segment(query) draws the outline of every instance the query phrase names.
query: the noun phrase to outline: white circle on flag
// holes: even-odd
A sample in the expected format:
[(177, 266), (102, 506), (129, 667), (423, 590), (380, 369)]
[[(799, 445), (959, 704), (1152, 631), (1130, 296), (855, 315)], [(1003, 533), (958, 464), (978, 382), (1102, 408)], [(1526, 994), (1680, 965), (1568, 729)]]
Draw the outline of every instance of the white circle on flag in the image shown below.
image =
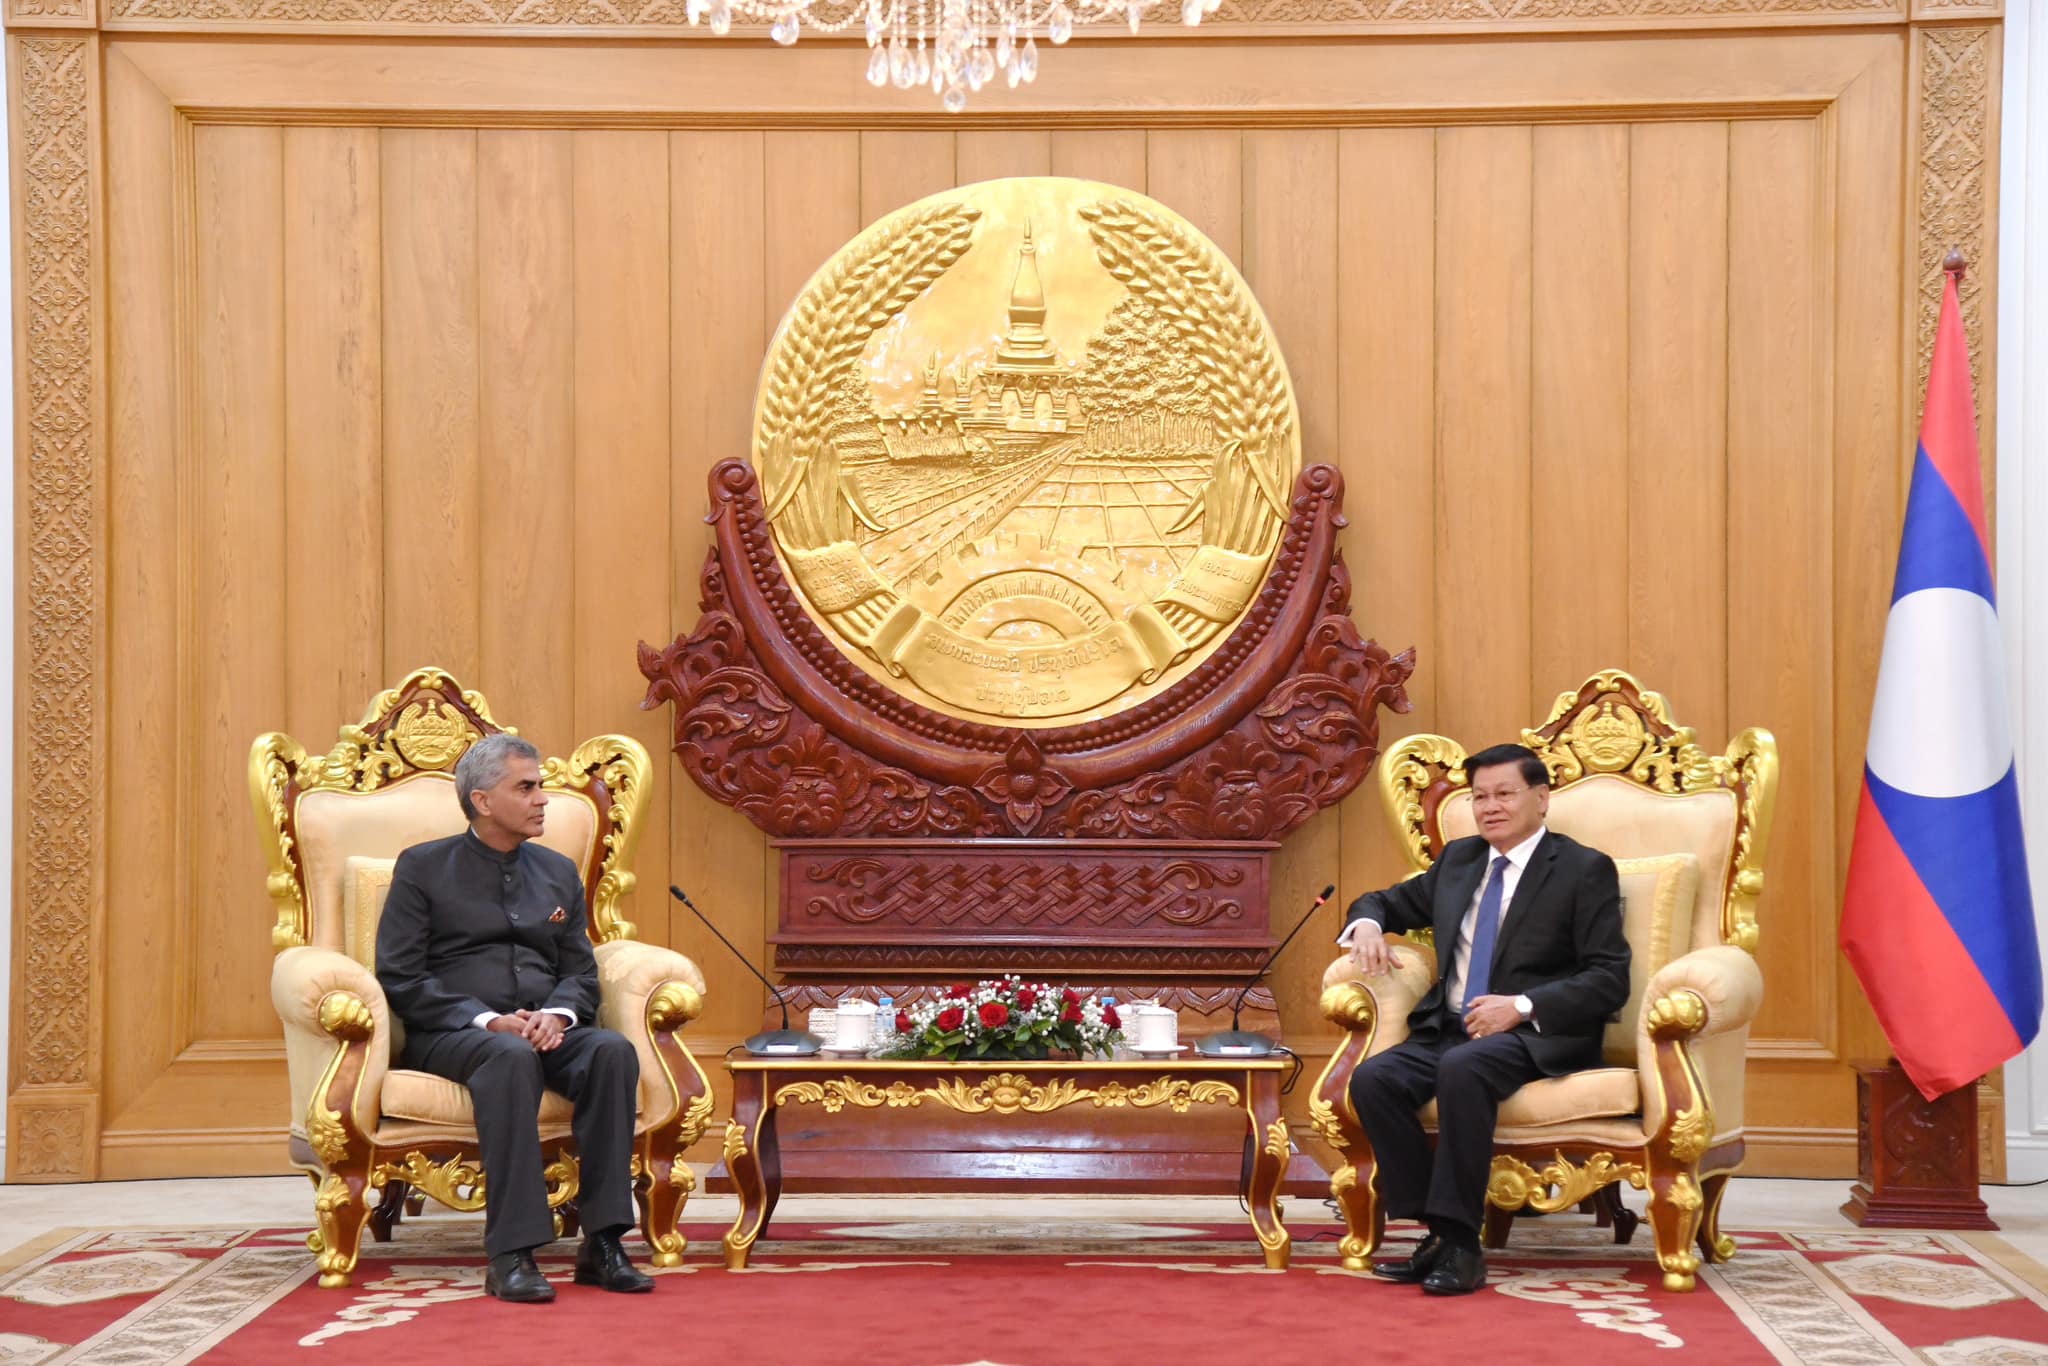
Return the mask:
[(2005, 666), (1996, 611), (1984, 597), (1963, 589), (1940, 587), (1914, 591), (1893, 604), (1888, 618), (1866, 761), (1877, 777), (1890, 786), (1926, 798), (1953, 798), (1981, 791), (1999, 781), (2013, 763), (2006, 705)]

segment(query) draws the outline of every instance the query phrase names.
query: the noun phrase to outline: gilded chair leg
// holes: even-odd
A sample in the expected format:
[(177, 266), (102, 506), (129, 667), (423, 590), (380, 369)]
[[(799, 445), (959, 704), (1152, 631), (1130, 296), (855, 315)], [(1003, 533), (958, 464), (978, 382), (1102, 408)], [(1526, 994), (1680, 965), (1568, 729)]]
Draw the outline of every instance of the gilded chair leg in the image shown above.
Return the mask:
[(315, 1210), (321, 1247), (318, 1252), (319, 1284), (324, 1288), (339, 1288), (347, 1286), (358, 1259), (361, 1234), (371, 1212), (364, 1200), (362, 1173), (358, 1170), (350, 1173), (332, 1172), (323, 1180), (316, 1199)]
[(1651, 1197), (1648, 1210), (1666, 1291), (1685, 1292), (1693, 1289), (1700, 1258), (1692, 1251), (1705, 1202), (1693, 1168), (1660, 1166), (1653, 1158), (1650, 1176)]
[(654, 1159), (644, 1180), (644, 1189), (636, 1192), (640, 1198), (643, 1234), (652, 1250), (651, 1261), (655, 1267), (674, 1267), (682, 1264), (686, 1240), (679, 1230), (682, 1210), (695, 1184), (695, 1176), (686, 1163), (679, 1160)]
[(1331, 1189), (1346, 1224), (1346, 1234), (1339, 1246), (1341, 1265), (1350, 1271), (1369, 1270), (1371, 1254), (1376, 1251), (1383, 1237), (1385, 1216), (1376, 1188), (1376, 1160), (1368, 1146), (1343, 1151), (1344, 1163), (1332, 1174)]
[(1702, 1179), (1704, 1206), (1697, 1236), (1697, 1244), (1705, 1259), (1711, 1263), (1723, 1263), (1733, 1258), (1737, 1249), (1733, 1239), (1722, 1234), (1719, 1229), (1719, 1217), (1722, 1201), (1728, 1186), (1730, 1173), (1722, 1173)]

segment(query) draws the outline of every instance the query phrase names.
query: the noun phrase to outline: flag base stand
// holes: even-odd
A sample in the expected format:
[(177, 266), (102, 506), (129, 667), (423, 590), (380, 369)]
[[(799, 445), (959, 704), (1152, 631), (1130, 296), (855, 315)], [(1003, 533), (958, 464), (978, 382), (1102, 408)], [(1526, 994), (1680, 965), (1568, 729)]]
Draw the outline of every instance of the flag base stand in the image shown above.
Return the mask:
[(1861, 1227), (1996, 1230), (1978, 1191), (1979, 1169), (1977, 1086), (1974, 1082), (1929, 1103), (1895, 1060), (1855, 1062), (1858, 1091), (1858, 1179), (1840, 1212)]

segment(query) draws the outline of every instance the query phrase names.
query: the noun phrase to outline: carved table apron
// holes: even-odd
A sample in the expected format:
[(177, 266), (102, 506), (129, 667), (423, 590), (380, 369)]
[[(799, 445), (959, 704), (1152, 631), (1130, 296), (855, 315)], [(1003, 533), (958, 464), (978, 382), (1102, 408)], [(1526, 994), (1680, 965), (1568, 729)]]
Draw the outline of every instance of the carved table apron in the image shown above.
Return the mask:
[(1127, 1107), (1198, 1118), (1233, 1110), (1245, 1118), (1247, 1162), (1241, 1192), (1268, 1268), (1285, 1269), (1292, 1242), (1282, 1223), (1278, 1191), (1291, 1149), (1280, 1107), (1279, 1081), (1291, 1062), (1285, 1058), (1153, 1060), (1130, 1058), (1080, 1062), (852, 1060), (746, 1057), (729, 1059), (735, 1110), (725, 1129), (724, 1162), (741, 1201), (740, 1212), (724, 1240), (726, 1267), (742, 1269), (773, 1214), (782, 1186), (776, 1123), (780, 1108), (811, 1105), (855, 1123), (866, 1112), (934, 1107), (1000, 1124), (1022, 1115), (1044, 1118), (1078, 1106), (1076, 1113)]

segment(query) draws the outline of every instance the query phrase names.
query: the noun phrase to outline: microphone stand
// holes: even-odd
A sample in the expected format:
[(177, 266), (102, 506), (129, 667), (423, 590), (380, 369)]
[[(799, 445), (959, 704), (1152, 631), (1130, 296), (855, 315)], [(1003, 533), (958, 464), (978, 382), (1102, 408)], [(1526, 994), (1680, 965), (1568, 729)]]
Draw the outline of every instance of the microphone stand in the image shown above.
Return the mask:
[(678, 886), (671, 885), (669, 889), (673, 897), (691, 910), (711, 931), (770, 991), (781, 1010), (781, 1028), (752, 1035), (743, 1045), (752, 1055), (813, 1056), (821, 1050), (822, 1040), (813, 1033), (791, 1030), (787, 1004), (780, 989), (735, 946), (688, 897)]
[(1244, 1031), (1239, 1028), (1243, 1001), (1251, 988), (1262, 978), (1281, 952), (1334, 893), (1336, 887), (1332, 884), (1325, 888), (1298, 922), (1271, 952), (1253, 975), (1240, 989), (1233, 1001), (1231, 1030), (1210, 1035), (1196, 1042), (1196, 1054), (1207, 1057), (1262, 1057), (1272, 1055), (1277, 1049), (1277, 1041), (1267, 1035), (1254, 1031)]

